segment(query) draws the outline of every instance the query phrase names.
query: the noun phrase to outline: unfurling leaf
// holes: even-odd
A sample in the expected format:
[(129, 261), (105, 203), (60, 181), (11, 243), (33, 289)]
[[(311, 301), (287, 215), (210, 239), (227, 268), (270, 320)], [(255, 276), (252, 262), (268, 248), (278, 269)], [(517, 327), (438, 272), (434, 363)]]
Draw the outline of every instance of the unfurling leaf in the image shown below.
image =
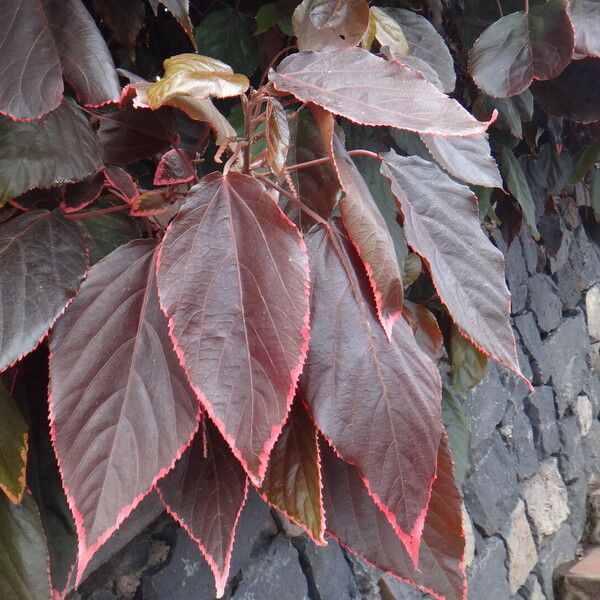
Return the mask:
[[(76, 293), (86, 270), (86, 253), (84, 240), (77, 225), (61, 217), (59, 213), (51, 213), (42, 209), (27, 212), (0, 226), (0, 354), (0, 372), (34, 349), (47, 333), (53, 323)], [(19, 290), (19, 300), (15, 302), (14, 291)]]
[(63, 77), (75, 91), (78, 99), (83, 104), (96, 106), (119, 100), (120, 87), (113, 61), (105, 42), (93, 19), (80, 0), (22, 0), (16, 3), (10, 2), (3, 4), (0, 10), (0, 54), (5, 57), (0, 94), (0, 113), (22, 120), (35, 119), (59, 107), (63, 99)]
[(389, 341), (378, 321), (373, 295), (358, 255), (349, 241), (336, 232), (321, 229), (310, 237), (308, 243), (312, 283), (311, 341), (301, 387), (319, 429), (336, 449), (340, 456), (358, 468), (373, 498), (385, 513), (413, 559), (417, 559), (422, 527), (435, 470), (435, 463), (441, 432), (441, 384), (436, 366), (419, 347), (407, 322), (400, 318), (394, 326)]
[(305, 247), (297, 229), (284, 215), (261, 185), (253, 178), (235, 173), (224, 175), (213, 172), (192, 189), (184, 206), (167, 230), (160, 253), (158, 276), (161, 305), (169, 317), (171, 335), (181, 361), (200, 400), (255, 484), (260, 484), (265, 474), (269, 454), (286, 420), (306, 351), (308, 335), (308, 268)]
[[(213, 573), (216, 585), (217, 597), (222, 597), (227, 582), (236, 526), (247, 495), (248, 481), (244, 471), (224, 440), (211, 422), (205, 421), (189, 447), (171, 472), (157, 483), (158, 491), (169, 513), (179, 522), (198, 545)], [(206, 426), (206, 438), (201, 430)]]
[(169, 340), (167, 320), (159, 307), (154, 270), (156, 241), (140, 240), (123, 246), (92, 267), (77, 297), (56, 325), (51, 339), (50, 380), (50, 418), (53, 441), (69, 503), (75, 517), (79, 542), (78, 571), (79, 579), (93, 555), (163, 475), (170, 470), (190, 441), (198, 425), (199, 405), (185, 378)]
[(318, 51), (329, 50), (358, 45), (369, 24), (369, 7), (366, 0), (303, 0), (294, 11), (292, 21), (299, 49), (305, 51)]
[(179, 184), (189, 182), (195, 178), (196, 174), (190, 159), (185, 160), (185, 150), (179, 149), (173, 149), (168, 151), (162, 156), (155, 172), (153, 183), (155, 186)]
[(290, 93), (304, 102), (312, 102), (335, 114), (364, 125), (380, 126), (384, 125), (424, 133), (455, 136), (465, 136), (485, 132), (489, 123), (479, 122), (458, 103), (441, 93), (418, 73), (395, 61), (389, 62), (360, 48), (348, 48), (316, 53), (302, 52), (289, 56), (281, 62), (276, 71), (271, 71), (270, 78), (277, 90)]
[(564, 0), (549, 0), (548, 2), (533, 6), (527, 12), (519, 11), (506, 15), (487, 28), (474, 44), (469, 57), (469, 69), (475, 82), (482, 91), (491, 96), (503, 98), (519, 94), (527, 89), (533, 80), (548, 80), (557, 77), (571, 61), (574, 45), (574, 37), (573, 26), (567, 12), (568, 1)]
[(394, 13), (389, 9), (374, 7), (370, 7), (370, 13), (375, 26), (375, 37), (381, 46), (387, 46), (393, 54), (401, 56), (409, 54), (409, 46), (405, 36), (401, 25), (395, 17)]
[(595, 0), (570, 0), (569, 7), (569, 13), (574, 25), (575, 33), (575, 50), (576, 54), (586, 57), (600, 57), (600, 37), (598, 33), (600, 30), (600, 3)]
[(340, 203), (340, 211), (344, 226), (357, 250), (365, 267), (373, 292), (380, 322), (388, 337), (391, 337), (392, 328), (401, 315), (403, 300), (403, 284), (394, 246), (392, 239), (384, 219), (376, 205), (366, 183), (338, 137), (334, 132), (331, 141), (334, 163), (340, 182), (346, 194)]
[(468, 391), (477, 385), (484, 376), (487, 364), (487, 356), (476, 347), (466, 338), (462, 335), (457, 327), (453, 326), (450, 339), (451, 379), (453, 389), (461, 396), (466, 395)]
[[(351, 551), (363, 557), (370, 563), (412, 585), (432, 594), (440, 600), (463, 600), (466, 596), (466, 581), (463, 562), (465, 541), (462, 526), (462, 500), (454, 479), (452, 459), (449, 451), (446, 437), (442, 435), (437, 454), (437, 472), (432, 488), (424, 523), (417, 569), (385, 516), (369, 496), (355, 467), (337, 458), (327, 443), (321, 441), (324, 495), (324, 504), (327, 517), (327, 530)], [(412, 443), (417, 443), (418, 438), (414, 438)]]
[(266, 501), (284, 514), (295, 523), (303, 527), (314, 542), (320, 545), (325, 543), (324, 536), (325, 518), (322, 503), (321, 469), (317, 433), (314, 425), (298, 398), (291, 411), (288, 420), (271, 454), (267, 471), (260, 491)]
[(230, 66), (214, 58), (192, 54), (180, 54), (167, 59), (163, 63), (165, 72), (163, 78), (149, 86), (146, 92), (149, 105), (152, 109), (156, 109), (163, 105), (168, 104), (174, 97), (187, 96), (200, 100), (213, 97), (218, 98), (225, 98), (239, 95), (245, 92), (249, 85), (246, 75), (236, 74)]
[(495, 248), (481, 229), (475, 197), (469, 188), (458, 184), (433, 164), (416, 157), (401, 157), (391, 151), (383, 156), (382, 173), (387, 176), (405, 219), (404, 231), (409, 245), (426, 260), (437, 292), (462, 332), (487, 353), (522, 377), (516, 353), (513, 333), (509, 323), (510, 297), (504, 278), (504, 260), (501, 252)]
[(282, 170), (286, 163), (290, 142), (290, 129), (288, 123), (287, 116), (283, 107), (277, 99), (273, 98), (269, 98), (266, 109), (265, 127), (266, 135), (266, 155), (267, 161), (274, 173), (279, 174)]
[(27, 425), (19, 410), (2, 381), (0, 382), (0, 490), (4, 492), (10, 501), (14, 503), (20, 503), (25, 489), (25, 472), (27, 459), (28, 441), (28, 430)]
[(48, 574), (48, 552), (43, 528), (35, 501), (28, 491), (19, 505), (12, 504), (6, 497), (0, 494), (0, 537), (2, 548), (0, 555), (0, 597), (9, 600), (46, 600), (50, 598), (50, 584)]

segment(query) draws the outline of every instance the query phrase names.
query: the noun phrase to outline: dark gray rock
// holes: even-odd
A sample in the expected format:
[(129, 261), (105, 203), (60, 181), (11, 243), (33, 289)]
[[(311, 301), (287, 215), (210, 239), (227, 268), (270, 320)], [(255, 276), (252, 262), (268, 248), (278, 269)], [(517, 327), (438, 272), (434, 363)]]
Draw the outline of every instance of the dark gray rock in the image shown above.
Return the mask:
[(562, 304), (560, 299), (557, 294), (558, 288), (551, 278), (547, 274), (538, 273), (528, 280), (530, 307), (535, 315), (537, 323), (540, 329), (545, 332), (549, 332), (555, 329), (560, 324), (562, 316)]
[(600, 474), (600, 422), (596, 419), (593, 423), (589, 433), (583, 440), (583, 445), (585, 454), (586, 468), (586, 472), (589, 474)]
[(587, 509), (587, 492), (588, 486), (586, 477), (581, 477), (567, 485), (568, 499), (570, 514), (569, 520), (574, 538), (578, 540), (582, 537), (586, 525)]
[(490, 598), (505, 599), (510, 597), (507, 569), (505, 565), (506, 557), (506, 551), (504, 543), (497, 537), (486, 538), (483, 547), (479, 548), (473, 564), (468, 573), (468, 600), (492, 600)]
[(526, 351), (532, 359), (532, 367), (536, 383), (547, 383), (551, 374), (546, 354), (543, 347), (539, 331), (532, 312), (529, 312), (522, 315), (515, 317), (514, 321)]
[(590, 374), (586, 379), (583, 388), (583, 390), (592, 404), (593, 416), (594, 418), (598, 418), (600, 411), (600, 377), (596, 374)]
[(534, 374), (529, 357), (527, 355), (519, 343), (516, 346), (517, 355), (521, 372), (525, 378), (530, 381), (534, 381)]
[(513, 455), (509, 451), (496, 431), (491, 435), (491, 444), (481, 458), (473, 461), (471, 474), (468, 478), (465, 485), (465, 501), (467, 509), (476, 525), (488, 535), (495, 534), (509, 517), (517, 502), (518, 498), (517, 480), (515, 475), (516, 467)]
[(512, 429), (511, 444), (515, 457), (517, 473), (518, 478), (522, 479), (534, 474), (539, 469), (539, 462), (534, 444), (534, 438), (530, 420), (524, 412), (518, 411), (514, 417)]
[(560, 422), (559, 427), (561, 446), (559, 457), (559, 467), (564, 480), (567, 483), (571, 482), (584, 475), (584, 455), (580, 430), (579, 425), (575, 416), (570, 416), (565, 418)]
[(600, 259), (596, 250), (593, 244), (588, 238), (583, 227), (581, 226), (574, 231), (574, 239), (581, 253), (583, 266), (581, 274), (583, 289), (587, 289), (599, 281), (600, 281)]
[(352, 553), (344, 550), (345, 555), (353, 573), (354, 579), (359, 591), (361, 599), (376, 600), (381, 600), (380, 588), (378, 583), (382, 572), (369, 565)]
[[(394, 600), (422, 600), (429, 599), (433, 600), (433, 597), (428, 594), (425, 594), (419, 590), (391, 576), (384, 574), (379, 582), (380, 590), (385, 590), (387, 596), (382, 593), (382, 597), (387, 598), (394, 598)], [(334, 595), (328, 598), (338, 598)]]
[(520, 594), (524, 600), (543, 600), (543, 593), (539, 582), (536, 576), (532, 574), (533, 575), (529, 575), (524, 585), (521, 587)]
[[(510, 247), (505, 253), (506, 261), (506, 277), (511, 294), (511, 308), (513, 314), (518, 314), (525, 309), (527, 298), (527, 286), (528, 274), (525, 259), (523, 255), (521, 243), (519, 239), (515, 238)], [(502, 236), (493, 237), (497, 242), (497, 238)], [(499, 247), (503, 250), (503, 243)]]
[(528, 273), (532, 276), (543, 270), (545, 261), (545, 256), (541, 248), (524, 227), (519, 236), (520, 241)]
[[(257, 553), (252, 555), (252, 559), (242, 573), (242, 577), (232, 597), (236, 600), (309, 600), (307, 582), (300, 565), (298, 553), (290, 541), (282, 536), (277, 536)], [(186, 598), (197, 598), (191, 595)]]
[(556, 410), (554, 396), (552, 388), (548, 386), (543, 386), (536, 389), (534, 393), (525, 400), (525, 409), (531, 423), (534, 437), (534, 441), (538, 454), (539, 458), (543, 459), (558, 451), (560, 444), (559, 433), (556, 418)]

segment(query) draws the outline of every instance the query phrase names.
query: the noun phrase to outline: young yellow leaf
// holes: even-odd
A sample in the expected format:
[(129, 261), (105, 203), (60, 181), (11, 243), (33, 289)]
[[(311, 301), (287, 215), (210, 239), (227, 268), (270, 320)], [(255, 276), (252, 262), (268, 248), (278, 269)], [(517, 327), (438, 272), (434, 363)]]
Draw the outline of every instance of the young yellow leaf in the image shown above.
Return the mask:
[[(370, 7), (370, 17), (375, 21), (375, 37), (382, 46), (388, 46), (394, 55), (409, 55), (409, 46), (401, 26), (385, 9), (374, 7)], [(369, 23), (369, 30), (371, 27), (371, 23)]]

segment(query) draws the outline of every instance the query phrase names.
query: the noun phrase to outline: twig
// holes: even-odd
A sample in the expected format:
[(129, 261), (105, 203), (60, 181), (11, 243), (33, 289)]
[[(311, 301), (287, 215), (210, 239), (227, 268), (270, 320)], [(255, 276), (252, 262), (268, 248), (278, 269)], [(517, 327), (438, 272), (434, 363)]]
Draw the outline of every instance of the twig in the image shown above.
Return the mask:
[[(311, 167), (320, 165), (331, 161), (333, 157), (329, 156), (293, 165), (287, 166), (286, 169), (288, 171), (298, 170)], [(367, 150), (361, 149), (347, 151), (350, 156), (367, 156), (381, 161), (380, 156), (375, 153)]]
[(504, 17), (504, 15), (500, 0), (496, 0), (499, 12), (501, 17)]

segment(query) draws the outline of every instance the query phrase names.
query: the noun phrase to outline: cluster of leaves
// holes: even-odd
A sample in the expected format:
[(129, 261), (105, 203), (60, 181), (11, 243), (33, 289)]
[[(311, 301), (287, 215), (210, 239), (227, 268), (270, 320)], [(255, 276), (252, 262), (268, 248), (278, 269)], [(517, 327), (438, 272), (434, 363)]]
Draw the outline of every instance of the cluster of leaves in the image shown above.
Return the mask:
[[(510, 303), (501, 254), (484, 231), (498, 225), (509, 242), (524, 217), (534, 237), (554, 249), (561, 231), (552, 226), (559, 191), (577, 181), (600, 215), (600, 179), (593, 167), (600, 156), (600, 105), (595, 89), (600, 62), (600, 4), (590, 0), (501, 1), (401, 2), (402, 7), (370, 7), (365, 0), (304, 0), (206, 9), (183, 0), (23, 0), (0, 19), (4, 64), (0, 103), (0, 365), (0, 489), (0, 596), (8, 598), (61, 598), (82, 581), (93, 557), (152, 489), (198, 545), (214, 573), (217, 595), (225, 591), (236, 525), (251, 486), (322, 546), (330, 535), (374, 565), (442, 599), (466, 598), (460, 483), (465, 472), (464, 420), (452, 391), (463, 394), (480, 380), (489, 356), (521, 376), (509, 319)], [(32, 380), (49, 402), (33, 406)], [(46, 366), (35, 357), (48, 349)]]

